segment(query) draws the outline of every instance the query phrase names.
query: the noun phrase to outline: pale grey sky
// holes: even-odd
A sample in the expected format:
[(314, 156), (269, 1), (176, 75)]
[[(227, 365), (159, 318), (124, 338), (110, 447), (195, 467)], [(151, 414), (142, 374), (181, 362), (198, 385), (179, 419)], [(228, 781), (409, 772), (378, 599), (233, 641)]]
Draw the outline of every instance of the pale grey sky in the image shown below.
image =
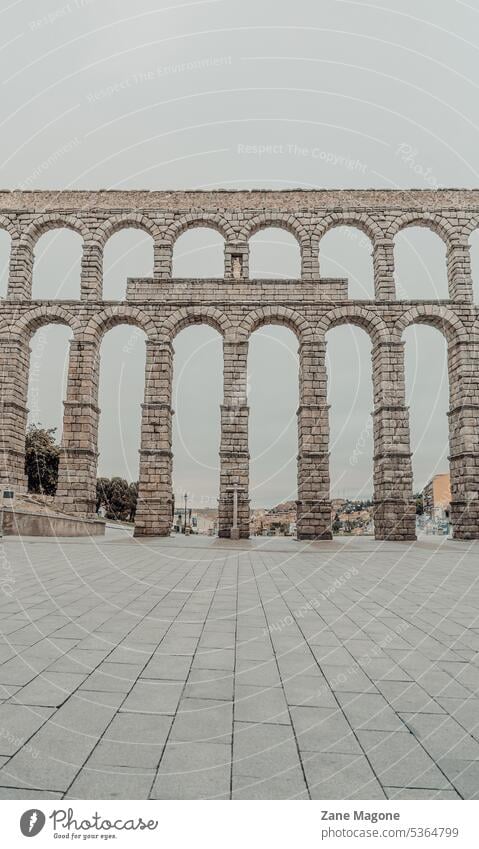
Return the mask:
[[(102, 0), (4, 0), (0, 9), (1, 131), (0, 186), (32, 188), (385, 187), (478, 186), (478, 168), (479, 7), (473, 3), (397, 0), (371, 4), (349, 0), (274, 0), (208, 0), (195, 2)], [(269, 504), (296, 496), (297, 342), (285, 328), (269, 327), (252, 337), (250, 369), (252, 503)], [(211, 329), (195, 327), (181, 333), (175, 344), (175, 490), (192, 492), (197, 503), (217, 503), (221, 340)], [(359, 328), (342, 327), (328, 335), (332, 483), (334, 494), (371, 495), (372, 487), (370, 340)], [(137, 478), (144, 349), (142, 335), (125, 326), (106, 336), (102, 356), (100, 473)], [(438, 332), (421, 326), (407, 332), (407, 373), (416, 487), (447, 466), (447, 376), (444, 341)], [(49, 327), (35, 337), (30, 395), (31, 419), (60, 428), (68, 333), (65, 328)], [(399, 236), (396, 253), (397, 277), (402, 297), (446, 297), (444, 246), (433, 234), (411, 230)], [(78, 290), (80, 245), (74, 234), (57, 231), (38, 243), (34, 294), (40, 297), (76, 297)], [(352, 297), (372, 297), (372, 265), (368, 240), (354, 231), (336, 230), (322, 242), (322, 274), (349, 277)], [(123, 232), (107, 245), (105, 297), (120, 298), (128, 277), (151, 274), (151, 244), (141, 233)], [(178, 242), (174, 273), (180, 276), (222, 274), (221, 244), (217, 234), (204, 230), (187, 234)], [(253, 274), (279, 276), (297, 275), (299, 251), (289, 235), (272, 229), (256, 236), (252, 259)], [(0, 283), (4, 284), (9, 240), (0, 232)], [(479, 276), (479, 238), (473, 235), (473, 260)], [(257, 146), (257, 153), (245, 153), (245, 146)], [(274, 146), (273, 152), (260, 154), (261, 147)]]

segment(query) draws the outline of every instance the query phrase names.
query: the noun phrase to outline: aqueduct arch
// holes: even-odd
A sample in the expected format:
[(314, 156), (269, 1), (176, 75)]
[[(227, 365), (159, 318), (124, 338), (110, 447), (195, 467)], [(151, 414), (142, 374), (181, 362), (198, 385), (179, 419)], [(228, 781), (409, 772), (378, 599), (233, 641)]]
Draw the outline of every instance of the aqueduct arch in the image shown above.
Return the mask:
[[(135, 533), (168, 535), (171, 523), (171, 391), (174, 335), (190, 323), (210, 323), (224, 336), (224, 396), (221, 411), (219, 530), (223, 537), (232, 535), (234, 483), (239, 489), (239, 535), (249, 536), (249, 464), (246, 380), (249, 335), (263, 323), (282, 323), (296, 332), (301, 353), (298, 422), (298, 536), (305, 539), (330, 537), (329, 446), (325, 335), (329, 327), (348, 322), (360, 325), (373, 339), (375, 528), (378, 539), (413, 540), (415, 531), (408, 414), (404, 399), (403, 330), (413, 322), (427, 322), (444, 332), (448, 342), (450, 393), (450, 457), (454, 534), (459, 539), (479, 538), (479, 308), (473, 304), (468, 237), (479, 221), (479, 190), (388, 190), (286, 191), (107, 192), (0, 192), (0, 226), (11, 234), (8, 297), (0, 303), (0, 377), (2, 384), (0, 407), (0, 483), (24, 490), (23, 463), (30, 334), (42, 323), (61, 322), (72, 328), (58, 497), (64, 509), (86, 517), (94, 512), (98, 427), (98, 353), (103, 333), (117, 323), (133, 324), (145, 330), (147, 351), (140, 458), (140, 494)], [(449, 301), (396, 300), (394, 277), (394, 236), (405, 227), (419, 224), (435, 231), (446, 242)], [(57, 227), (70, 227), (83, 238), (81, 297), (80, 301), (31, 301), (31, 286), (35, 244), (40, 234)], [(319, 277), (320, 238), (334, 226), (356, 226), (372, 240), (376, 300), (348, 300), (346, 280)], [(115, 303), (102, 301), (103, 249), (109, 237), (124, 227), (136, 227), (150, 234), (154, 242), (154, 277), (128, 280), (126, 299)], [(225, 238), (225, 267), (222, 279), (176, 279), (171, 276), (173, 246), (181, 232), (195, 226), (215, 227)], [(295, 235), (301, 247), (301, 278), (292, 280), (249, 280), (249, 238), (264, 227), (283, 227)]]

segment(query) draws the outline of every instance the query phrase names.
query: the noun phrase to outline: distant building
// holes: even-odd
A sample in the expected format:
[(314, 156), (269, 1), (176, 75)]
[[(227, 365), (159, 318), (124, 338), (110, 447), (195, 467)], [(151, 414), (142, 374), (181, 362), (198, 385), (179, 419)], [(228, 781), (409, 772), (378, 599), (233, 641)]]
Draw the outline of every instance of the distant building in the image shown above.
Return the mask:
[(437, 521), (441, 521), (449, 518), (451, 497), (450, 482), (450, 473), (436, 474), (423, 490), (423, 504), (424, 514)]

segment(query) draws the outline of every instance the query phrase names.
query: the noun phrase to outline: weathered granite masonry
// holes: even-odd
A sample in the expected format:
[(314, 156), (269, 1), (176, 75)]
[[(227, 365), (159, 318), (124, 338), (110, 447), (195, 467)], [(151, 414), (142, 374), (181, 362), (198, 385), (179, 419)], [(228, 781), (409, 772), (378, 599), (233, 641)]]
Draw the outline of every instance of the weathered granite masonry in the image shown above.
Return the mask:
[[(147, 338), (146, 374), (141, 437), (137, 535), (169, 534), (172, 507), (171, 394), (174, 337), (192, 323), (207, 323), (221, 332), (224, 342), (224, 400), (221, 410), (219, 533), (230, 537), (233, 520), (233, 491), (238, 492), (238, 533), (243, 538), (249, 535), (249, 491), (248, 414), (246, 380), (249, 335), (260, 326), (273, 323), (288, 326), (298, 337), (300, 356), (298, 428), (298, 536), (305, 539), (330, 537), (329, 434), (325, 356), (327, 330), (349, 322), (365, 329), (372, 341), (375, 518), (376, 536), (381, 539), (413, 540), (415, 531), (408, 415), (404, 395), (403, 331), (418, 321), (436, 327), (447, 339), (450, 388), (450, 458), (454, 536), (460, 539), (479, 538), (479, 309), (473, 304), (468, 235), (479, 226), (479, 191), (456, 190), (420, 191), (294, 191), (92, 192), (0, 192), (0, 226), (12, 236), (8, 296), (0, 305), (1, 447), (0, 482), (24, 491), (24, 446), (30, 338), (40, 326), (55, 322), (70, 326), (72, 335), (58, 495), (62, 508), (84, 517), (94, 513), (97, 457), (99, 352), (102, 337), (111, 327), (124, 323), (141, 327)], [(449, 299), (435, 302), (395, 300), (394, 238), (401, 229), (419, 225), (432, 229), (446, 244)], [(31, 301), (35, 244), (44, 232), (66, 226), (84, 238), (80, 301)], [(348, 299), (347, 281), (320, 277), (321, 237), (341, 224), (357, 228), (371, 239), (376, 300), (354, 301)], [(102, 268), (105, 243), (116, 232), (130, 226), (147, 232), (154, 241), (154, 266), (150, 279), (128, 280), (126, 300), (106, 303), (102, 298)], [(173, 279), (172, 258), (175, 240), (187, 229), (199, 226), (215, 228), (225, 239), (225, 277), (217, 280)], [(257, 231), (270, 226), (287, 229), (300, 243), (301, 277), (295, 280), (250, 280), (248, 270), (249, 240)]]

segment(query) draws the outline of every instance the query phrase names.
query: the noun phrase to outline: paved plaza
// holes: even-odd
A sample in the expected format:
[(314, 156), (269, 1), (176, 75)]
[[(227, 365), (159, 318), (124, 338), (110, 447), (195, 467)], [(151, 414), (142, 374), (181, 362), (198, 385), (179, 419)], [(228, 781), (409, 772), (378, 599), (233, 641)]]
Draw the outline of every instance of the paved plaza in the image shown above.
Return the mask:
[(4, 539), (1, 547), (0, 644), (0, 798), (267, 799), (436, 799), (479, 798), (479, 544), (428, 537), (416, 543), (389, 543), (360, 538), (308, 544), (280, 538), (233, 542), (200, 537), (136, 540), (121, 530), (111, 530), (103, 540)]

